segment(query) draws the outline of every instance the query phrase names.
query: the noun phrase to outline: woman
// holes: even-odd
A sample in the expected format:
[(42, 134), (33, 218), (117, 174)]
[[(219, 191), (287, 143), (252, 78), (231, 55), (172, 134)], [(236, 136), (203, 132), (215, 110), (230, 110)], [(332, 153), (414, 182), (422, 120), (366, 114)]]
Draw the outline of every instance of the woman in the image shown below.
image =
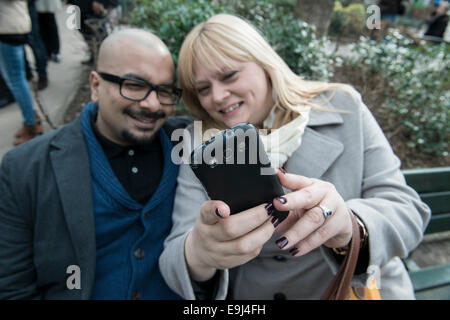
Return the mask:
[(37, 116), (33, 108), (31, 94), (26, 79), (24, 63), (23, 47), (27, 40), (27, 36), (31, 30), (31, 22), (25, 1), (17, 1), (8, 0), (4, 1), (0, 1), (0, 71), (8, 87), (12, 93), (20, 108), (24, 119), (24, 124), (22, 128), (15, 133), (14, 145), (19, 145), (43, 133), (43, 129)]
[[(183, 42), (179, 57), (179, 78), (185, 104), (202, 122), (204, 131), (211, 128), (225, 129), (241, 122), (249, 122), (260, 128), (279, 129), (280, 145), (268, 151), (270, 157), (279, 162), (271, 164), (285, 169), (276, 171), (280, 182), (288, 192), (282, 197), (274, 199), (273, 205), (264, 204), (231, 216), (227, 204), (221, 201), (210, 200), (188, 165), (181, 165), (173, 215), (173, 229), (165, 244), (165, 249), (160, 259), (160, 268), (169, 286), (187, 299), (195, 299), (193, 284), (202, 287), (210, 281), (220, 279), (213, 298), (223, 298), (227, 295), (228, 273), (225, 269), (230, 269), (228, 297), (236, 299), (318, 299), (326, 289), (344, 256), (351, 238), (351, 215), (356, 215), (363, 240), (354, 285), (364, 286), (368, 277), (367, 270), (379, 270), (377, 282), (382, 299), (414, 299), (413, 288), (407, 273), (399, 257), (405, 257), (420, 241), (429, 216), (429, 209), (406, 184), (399, 168), (400, 164), (371, 114), (353, 89), (344, 85), (305, 81), (295, 75), (255, 29), (241, 19), (231, 15), (220, 14), (195, 27)], [(272, 206), (281, 211), (289, 211), (289, 217), (281, 223), (271, 216)]]

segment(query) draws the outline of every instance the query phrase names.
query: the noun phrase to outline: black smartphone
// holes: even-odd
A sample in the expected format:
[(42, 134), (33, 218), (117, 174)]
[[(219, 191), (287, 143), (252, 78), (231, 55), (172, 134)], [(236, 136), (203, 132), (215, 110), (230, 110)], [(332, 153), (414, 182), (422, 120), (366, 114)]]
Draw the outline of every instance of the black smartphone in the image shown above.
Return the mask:
[[(285, 194), (274, 169), (270, 166), (270, 162), (256, 128), (250, 123), (241, 123), (223, 131), (192, 151), (190, 165), (193, 171), (203, 185), (211, 199), (224, 201), (230, 208), (232, 214), (243, 211), (264, 203), (272, 203), (273, 199)], [(274, 208), (273, 215), (277, 217), (281, 223), (287, 216), (289, 211), (278, 211)]]

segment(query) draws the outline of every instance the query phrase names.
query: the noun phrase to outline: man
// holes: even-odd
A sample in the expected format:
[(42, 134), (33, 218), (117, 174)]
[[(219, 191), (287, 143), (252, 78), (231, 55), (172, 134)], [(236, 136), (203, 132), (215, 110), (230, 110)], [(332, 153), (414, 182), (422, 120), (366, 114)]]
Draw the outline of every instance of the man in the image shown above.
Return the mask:
[(54, 299), (173, 299), (180, 298), (168, 288), (160, 274), (158, 263), (164, 240), (171, 228), (171, 215), (178, 168), (170, 159), (172, 145), (168, 134), (174, 127), (165, 122), (182, 94), (174, 85), (174, 65), (168, 49), (159, 38), (143, 30), (127, 29), (112, 34), (101, 44), (97, 70), (90, 74), (91, 102), (84, 108), (80, 117), (69, 124), (14, 149), (4, 156), (0, 172), (0, 299), (26, 299), (31, 298)]

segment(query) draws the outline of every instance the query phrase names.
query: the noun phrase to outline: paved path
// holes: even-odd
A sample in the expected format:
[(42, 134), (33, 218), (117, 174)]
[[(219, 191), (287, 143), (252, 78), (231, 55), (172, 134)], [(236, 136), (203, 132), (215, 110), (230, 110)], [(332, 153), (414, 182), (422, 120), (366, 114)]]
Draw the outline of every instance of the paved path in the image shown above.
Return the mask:
[[(62, 62), (60, 63), (49, 62), (48, 67), (49, 85), (46, 89), (39, 92), (39, 99), (54, 125), (57, 126), (61, 123), (62, 118), (81, 81), (87, 81), (87, 79), (81, 79), (82, 70), (86, 67), (80, 63), (85, 57), (85, 50), (86, 46), (80, 33), (76, 30), (71, 30), (66, 27), (66, 21), (69, 16), (64, 9), (56, 14), (60, 37)], [(22, 125), (22, 117), (20, 109), (16, 103), (14, 103), (0, 109), (0, 160), (6, 152), (13, 148), (14, 134)], [(47, 123), (43, 123), (45, 132), (51, 130)], [(38, 106), (34, 100), (34, 108), (38, 110)], [(31, 50), (27, 56), (32, 60)], [(32, 83), (28, 82), (31, 89)]]

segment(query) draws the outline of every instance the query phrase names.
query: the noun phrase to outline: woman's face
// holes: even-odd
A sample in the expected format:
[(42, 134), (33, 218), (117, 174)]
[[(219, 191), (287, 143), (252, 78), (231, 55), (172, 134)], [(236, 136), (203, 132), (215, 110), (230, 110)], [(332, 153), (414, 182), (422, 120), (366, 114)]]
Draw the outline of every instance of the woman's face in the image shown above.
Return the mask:
[(230, 67), (223, 66), (220, 71), (210, 70), (197, 61), (194, 62), (195, 80), (195, 88), (198, 99), (203, 107), (213, 119), (230, 127), (241, 122), (248, 122), (260, 127), (269, 114), (274, 102), (272, 95), (272, 89), (269, 77), (265, 70), (257, 64), (253, 62), (242, 62), (231, 60)]

